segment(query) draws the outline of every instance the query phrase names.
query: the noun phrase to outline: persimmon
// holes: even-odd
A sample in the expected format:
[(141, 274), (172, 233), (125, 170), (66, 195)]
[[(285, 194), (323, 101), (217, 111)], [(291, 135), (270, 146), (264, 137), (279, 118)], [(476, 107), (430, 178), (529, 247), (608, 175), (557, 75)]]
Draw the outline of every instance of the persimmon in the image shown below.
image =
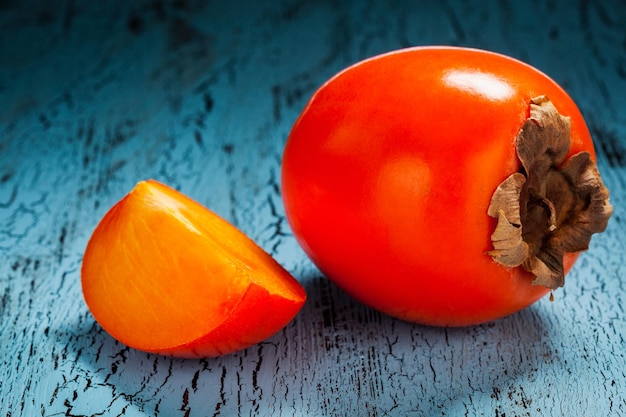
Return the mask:
[(291, 130), (283, 155), (281, 179), (286, 216), (297, 240), (320, 270), (350, 295), (377, 310), (405, 320), (431, 325), (462, 326), (490, 321), (521, 310), (560, 286), (581, 251), (587, 249), (592, 233), (604, 231), (612, 211), (608, 193), (596, 168), (593, 142), (580, 111), (565, 91), (553, 80), (535, 68), (510, 57), (486, 51), (453, 47), (416, 47), (387, 53), (356, 63), (331, 78), (314, 93)]
[(106, 213), (95, 229), (86, 247), (81, 270), (82, 289), (86, 303), (97, 322), (114, 338), (134, 349), (179, 357), (202, 357), (222, 355), (240, 350), (262, 341), (276, 333), (291, 321), (304, 304), (306, 295), (299, 283), (268, 254), (238, 229), (205, 207), (175, 190), (159, 182), (149, 180), (141, 182)]

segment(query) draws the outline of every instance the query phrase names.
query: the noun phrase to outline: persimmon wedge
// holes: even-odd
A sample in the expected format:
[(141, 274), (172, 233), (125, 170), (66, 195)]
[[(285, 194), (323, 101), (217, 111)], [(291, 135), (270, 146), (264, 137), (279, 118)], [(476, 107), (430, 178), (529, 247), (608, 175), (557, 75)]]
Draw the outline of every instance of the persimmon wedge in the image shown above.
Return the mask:
[(83, 294), (87, 305), (97, 322), (115, 339), (138, 350), (179, 357), (207, 357), (228, 354), (258, 343), (275, 334), (293, 319), (305, 302), (306, 295), (299, 283), (267, 253), (234, 226), (200, 204), (171, 188), (154, 180), (139, 182), (135, 188), (109, 210), (98, 224), (87, 245), (82, 264), (81, 279)]

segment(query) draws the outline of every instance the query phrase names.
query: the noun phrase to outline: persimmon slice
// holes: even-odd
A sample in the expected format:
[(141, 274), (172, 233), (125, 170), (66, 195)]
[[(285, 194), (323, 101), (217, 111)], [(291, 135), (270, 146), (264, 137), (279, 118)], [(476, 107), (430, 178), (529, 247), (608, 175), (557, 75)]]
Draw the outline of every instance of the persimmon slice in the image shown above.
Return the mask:
[(256, 344), (275, 334), (294, 318), (305, 302), (306, 295), (299, 283), (268, 254), (238, 229), (205, 207), (175, 190), (154, 180), (139, 182), (135, 188), (107, 212), (94, 231), (87, 245), (82, 264), (81, 279), (84, 298), (96, 321), (112, 336), (124, 344), (139, 350), (180, 357), (206, 357), (227, 354)]

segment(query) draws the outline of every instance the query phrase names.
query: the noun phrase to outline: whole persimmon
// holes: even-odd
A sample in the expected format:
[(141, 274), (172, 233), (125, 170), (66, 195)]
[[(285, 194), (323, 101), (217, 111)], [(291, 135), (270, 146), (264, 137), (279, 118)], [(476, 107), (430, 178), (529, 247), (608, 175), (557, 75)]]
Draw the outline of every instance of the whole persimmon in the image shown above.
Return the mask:
[(405, 320), (431, 325), (460, 326), (490, 321), (523, 309), (561, 285), (581, 250), (587, 249), (592, 233), (604, 231), (612, 211), (608, 193), (597, 171), (593, 142), (578, 107), (558, 84), (540, 71), (513, 58), (486, 51), (453, 47), (418, 47), (383, 54), (358, 63), (338, 73), (316, 91), (293, 126), (284, 149), (281, 179), (286, 215), (297, 240), (321, 271), (353, 297), (380, 311)]
[(138, 183), (135, 188), (106, 213), (95, 229), (87, 245), (82, 264), (81, 279), (84, 298), (96, 321), (115, 339), (137, 350), (181, 357), (202, 357), (222, 355), (243, 349), (264, 340), (282, 329), (300, 310), (306, 299), (305, 292), (298, 282), (267, 253), (235, 227), (200, 204), (164, 184), (150, 180)]

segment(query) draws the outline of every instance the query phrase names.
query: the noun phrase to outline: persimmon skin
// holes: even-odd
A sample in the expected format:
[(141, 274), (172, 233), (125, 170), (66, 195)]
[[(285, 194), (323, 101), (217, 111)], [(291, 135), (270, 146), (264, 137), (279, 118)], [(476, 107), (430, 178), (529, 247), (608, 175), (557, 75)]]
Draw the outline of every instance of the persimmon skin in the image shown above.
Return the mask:
[[(484, 253), (491, 249), (490, 237), (496, 222), (486, 214), (493, 191), (504, 179), (521, 168), (515, 149), (515, 137), (529, 114), (529, 99), (546, 94), (561, 114), (571, 117), (571, 147), (568, 156), (587, 150), (595, 160), (593, 144), (582, 115), (568, 94), (544, 73), (517, 60), (492, 52), (456, 47), (417, 47), (380, 55), (355, 64), (330, 79), (315, 92), (293, 127), (284, 150), (281, 183), (286, 215), (297, 240), (319, 269), (352, 297), (384, 313), (408, 321), (437, 326), (461, 326), (477, 324), (501, 318), (529, 306), (550, 291), (544, 287), (530, 285), (534, 277), (520, 267), (504, 268)], [(572, 252), (563, 259), (566, 272), (570, 270), (578, 255)]]
[(276, 333), (294, 318), (306, 300), (306, 294), (297, 281), (270, 256), (239, 230), (203, 206), (164, 184), (151, 180), (140, 183), (105, 214), (90, 238), (83, 258), (81, 280), (84, 299), (97, 322), (114, 338), (135, 349), (171, 356), (197, 358), (228, 354), (261, 342)]

